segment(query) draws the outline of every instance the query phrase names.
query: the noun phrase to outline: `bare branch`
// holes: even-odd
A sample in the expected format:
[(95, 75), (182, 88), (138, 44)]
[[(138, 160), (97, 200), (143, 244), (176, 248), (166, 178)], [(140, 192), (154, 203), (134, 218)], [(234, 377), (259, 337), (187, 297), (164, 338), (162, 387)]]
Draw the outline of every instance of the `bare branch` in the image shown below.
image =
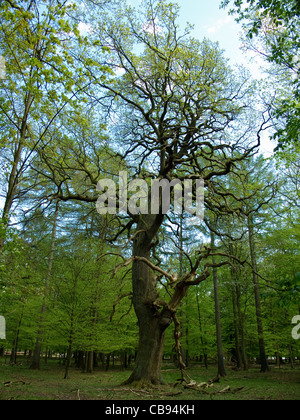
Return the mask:
[(146, 264), (153, 270), (157, 271), (171, 281), (172, 283), (176, 281), (176, 277), (174, 277), (159, 267), (150, 262), (147, 258), (134, 256), (129, 260), (134, 261), (134, 260), (137, 261), (142, 262)]
[[(111, 314), (110, 317), (110, 321), (111, 323), (116, 310), (116, 307), (121, 301), (122, 300), (127, 297), (130, 297), (134, 294), (131, 292), (124, 294), (120, 296), (119, 297), (115, 302), (113, 305), (113, 309)], [(120, 320), (125, 316), (126, 315), (123, 315)], [(131, 310), (131, 307), (130, 308)]]

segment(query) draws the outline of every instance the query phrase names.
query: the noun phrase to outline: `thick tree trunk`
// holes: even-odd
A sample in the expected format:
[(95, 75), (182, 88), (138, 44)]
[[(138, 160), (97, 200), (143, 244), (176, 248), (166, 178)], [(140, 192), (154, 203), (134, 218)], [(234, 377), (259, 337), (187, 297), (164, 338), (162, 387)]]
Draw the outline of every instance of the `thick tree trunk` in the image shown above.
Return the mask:
[[(138, 320), (139, 332), (139, 346), (135, 366), (132, 374), (126, 383), (138, 382), (142, 384), (158, 384), (162, 383), (161, 372), (161, 367), (164, 344), (164, 330), (171, 324), (172, 320), (171, 314), (163, 313), (158, 311), (154, 303), (158, 297), (156, 287), (156, 281), (151, 270), (147, 264), (143, 262), (134, 260), (132, 268), (133, 298), (133, 303)], [(143, 217), (138, 224), (133, 246), (133, 256), (145, 258), (150, 261), (150, 256), (151, 244), (163, 220), (163, 216), (148, 215)]]
[(163, 383), (161, 375), (161, 368), (164, 345), (164, 330), (160, 325), (160, 320), (150, 316), (147, 321), (144, 322), (144, 328), (140, 329), (139, 345), (135, 367), (132, 374), (126, 383), (133, 383), (135, 382), (146, 385), (151, 384), (158, 385)]

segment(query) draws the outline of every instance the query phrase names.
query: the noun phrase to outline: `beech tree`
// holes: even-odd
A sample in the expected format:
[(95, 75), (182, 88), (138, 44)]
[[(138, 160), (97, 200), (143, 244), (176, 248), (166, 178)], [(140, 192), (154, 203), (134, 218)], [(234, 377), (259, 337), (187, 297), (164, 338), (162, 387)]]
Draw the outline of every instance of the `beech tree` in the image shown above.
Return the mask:
[(0, 6), (0, 54), (4, 58), (6, 67), (5, 78), (0, 80), (0, 119), (1, 181), (3, 188), (4, 205), (1, 216), (2, 232), (0, 239), (0, 254), (2, 250), (6, 232), (14, 202), (24, 194), (26, 178), (25, 174), (36, 156), (36, 150), (43, 146), (45, 142), (49, 144), (48, 130), (62, 110), (66, 108), (76, 108), (76, 101), (80, 98), (80, 93), (88, 82), (84, 74), (80, 74), (80, 69), (75, 64), (70, 51), (71, 47), (75, 48), (78, 42), (82, 41), (78, 28), (78, 24), (71, 16), (76, 12), (76, 5), (66, 1), (46, 0), (23, 0), (19, 2), (4, 0)]

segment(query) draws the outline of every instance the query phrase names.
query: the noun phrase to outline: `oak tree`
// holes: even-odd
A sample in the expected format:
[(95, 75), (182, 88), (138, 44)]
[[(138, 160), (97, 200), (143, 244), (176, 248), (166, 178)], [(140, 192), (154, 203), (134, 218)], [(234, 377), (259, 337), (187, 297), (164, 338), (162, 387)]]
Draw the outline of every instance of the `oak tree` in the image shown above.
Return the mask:
[[(115, 154), (123, 159), (136, 175), (148, 182), (152, 179), (203, 179), (206, 187), (210, 189), (215, 179), (227, 175), (235, 163), (251, 155), (260, 143), (260, 135), (267, 121), (263, 118), (260, 126), (255, 126), (251, 117), (243, 132), (235, 130), (237, 121), (242, 119), (250, 109), (252, 87), (245, 75), (234, 72), (228, 65), (217, 45), (206, 40), (199, 42), (189, 36), (189, 29), (181, 32), (176, 21), (179, 11), (178, 5), (163, 1), (148, 1), (138, 11), (126, 5), (115, 11), (113, 18), (107, 13), (104, 20), (89, 35), (99, 40), (100, 45), (110, 51), (107, 60), (112, 70), (116, 71), (116, 76), (104, 81), (97, 76), (97, 66), (89, 65), (89, 71), (100, 92), (94, 92), (94, 99), (112, 119), (110, 130), (116, 141), (112, 143)], [(182, 275), (168, 273), (152, 261), (153, 254), (161, 227), (166, 217), (162, 207), (162, 190), (158, 214), (151, 214), (150, 207), (148, 214), (128, 214), (128, 223), (122, 226), (120, 234), (128, 230), (132, 245), (132, 256), (128, 259), (121, 254), (120, 266), (132, 265), (133, 303), (139, 326), (139, 345), (135, 368), (128, 381), (157, 384), (161, 382), (161, 368), (165, 331), (173, 321), (178, 326), (177, 310), (189, 287), (199, 284), (209, 276), (209, 267), (214, 264), (208, 262), (199, 270), (201, 261), (215, 254), (210, 248), (201, 249), (187, 272)], [(61, 189), (56, 197), (62, 200), (82, 199), (88, 201), (98, 200), (91, 191), (83, 197)], [(159, 281), (162, 277), (171, 290), (169, 301), (159, 300)], [(226, 209), (226, 200), (228, 193), (219, 191), (219, 208)], [(215, 207), (208, 194), (205, 203), (208, 208)], [(91, 51), (92, 57), (97, 55)]]

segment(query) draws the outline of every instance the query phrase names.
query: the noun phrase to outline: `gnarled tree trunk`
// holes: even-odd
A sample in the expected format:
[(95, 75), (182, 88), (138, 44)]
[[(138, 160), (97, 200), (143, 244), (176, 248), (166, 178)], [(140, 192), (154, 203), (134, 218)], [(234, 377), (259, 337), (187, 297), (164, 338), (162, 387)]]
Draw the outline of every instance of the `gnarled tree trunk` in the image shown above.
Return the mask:
[[(161, 367), (164, 344), (164, 333), (166, 328), (171, 324), (172, 320), (171, 316), (166, 316), (160, 313), (155, 306), (155, 302), (158, 297), (156, 287), (156, 280), (150, 268), (146, 263), (139, 260), (134, 260), (132, 270), (133, 296), (133, 303), (138, 320), (139, 332), (139, 344), (135, 367), (132, 374), (126, 383), (139, 382), (144, 383), (159, 384), (162, 382), (161, 375)], [(163, 220), (163, 216), (151, 215), (146, 215), (141, 218), (138, 224), (133, 246), (133, 256), (145, 258), (150, 261), (151, 244)]]
[[(139, 220), (136, 232), (134, 236), (132, 276), (133, 288), (133, 303), (138, 320), (139, 332), (139, 347), (135, 367), (130, 377), (125, 383), (138, 383), (139, 385), (160, 384), (163, 382), (161, 376), (161, 368), (164, 345), (165, 330), (169, 327), (173, 320), (178, 324), (178, 319), (176, 316), (177, 309), (185, 296), (190, 286), (198, 284), (206, 279), (210, 275), (207, 267), (200, 276), (195, 276), (200, 263), (201, 257), (197, 262), (190, 272), (177, 279), (164, 271), (164, 275), (169, 278), (172, 284), (173, 293), (168, 303), (160, 300), (156, 287), (157, 280), (151, 268), (158, 271), (163, 271), (152, 265), (150, 261), (151, 248), (152, 243), (163, 220), (163, 215), (147, 215)], [(176, 338), (177, 342), (176, 347), (180, 351), (179, 337), (181, 333), (177, 332)]]

